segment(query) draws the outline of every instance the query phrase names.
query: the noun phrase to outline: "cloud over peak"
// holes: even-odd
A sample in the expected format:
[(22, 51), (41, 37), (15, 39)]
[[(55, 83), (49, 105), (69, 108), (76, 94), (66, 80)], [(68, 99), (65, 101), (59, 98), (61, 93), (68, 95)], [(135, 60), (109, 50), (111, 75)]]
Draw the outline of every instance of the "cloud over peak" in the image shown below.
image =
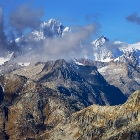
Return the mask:
[(10, 13), (9, 17), (10, 25), (17, 31), (22, 33), (25, 29), (30, 28), (32, 29), (38, 27), (41, 22), (41, 18), (44, 14), (43, 10), (40, 8), (32, 8), (32, 5), (30, 3), (27, 3), (20, 5), (16, 10)]
[(137, 15), (139, 14), (135, 12), (126, 17), (126, 20), (129, 22), (138, 23), (136, 24), (140, 25), (140, 16)]
[(25, 56), (21, 56), (20, 60), (23, 61), (23, 60), (29, 62), (35, 61), (36, 62), (41, 61), (39, 62), (44, 62), (48, 60), (52, 60), (63, 59), (68, 60), (74, 58), (80, 58), (85, 56), (83, 55), (87, 55), (87, 56), (91, 55), (93, 51), (92, 48), (93, 47), (89, 40), (91, 36), (96, 34), (99, 28), (96, 24), (91, 23), (91, 24), (85, 26), (75, 27), (75, 29), (73, 32), (69, 32), (66, 34), (61, 38), (53, 37), (55, 38), (47, 38), (40, 43), (34, 48), (33, 48), (32, 52), (28, 53), (25, 54)]

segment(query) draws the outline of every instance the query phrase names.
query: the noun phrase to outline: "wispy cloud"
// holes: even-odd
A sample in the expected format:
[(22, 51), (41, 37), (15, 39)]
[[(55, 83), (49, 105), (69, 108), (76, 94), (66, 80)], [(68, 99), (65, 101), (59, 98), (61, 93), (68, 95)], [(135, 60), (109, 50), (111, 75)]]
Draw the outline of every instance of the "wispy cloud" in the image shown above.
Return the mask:
[[(77, 58), (84, 57), (84, 55), (90, 56), (93, 53), (91, 44), (89, 40), (92, 36), (96, 34), (100, 27), (98, 25), (100, 24), (94, 24), (92, 23), (86, 26), (76, 26), (73, 31), (66, 34), (61, 38), (53, 37), (55, 38), (48, 38), (39, 42), (35, 42), (34, 37), (29, 39), (30, 46), (32, 46), (32, 49), (29, 53), (28, 51), (23, 55), (18, 58), (18, 61), (25, 62), (25, 61), (29, 62), (36, 61), (43, 61), (60, 59), (62, 58), (67, 60), (75, 57)], [(38, 8), (32, 8), (31, 4), (29, 3), (25, 3), (27, 4), (20, 5), (17, 9), (10, 13), (9, 18), (9, 22), (13, 29), (17, 32), (21, 34), (27, 29), (33, 29), (39, 26), (41, 22), (41, 18), (44, 14), (42, 9)], [(15, 43), (15, 41), (14, 32), (10, 32), (10, 34), (12, 42), (10, 45), (6, 42), (7, 39), (4, 33), (4, 26), (3, 13), (1, 8), (0, 11), (0, 41), (5, 41), (2, 43), (4, 48), (5, 48), (9, 51), (17, 51), (18, 49)], [(25, 44), (25, 47), (29, 47), (28, 44)], [(49, 33), (49, 30), (47, 30), (47, 33)]]
[[(39, 26), (42, 21), (41, 20), (41, 19), (44, 14), (43, 9), (39, 8), (33, 8), (33, 5), (30, 3), (26, 3), (21, 5), (15, 10), (10, 12), (9, 17), (9, 25), (7, 29), (5, 30), (4, 14), (3, 11), (2, 7), (0, 7), (0, 56), (4, 56), (8, 51), (15, 51), (15, 52), (19, 50), (15, 42), (15, 36), (16, 34), (21, 35), (23, 35), (24, 31), (28, 29), (33, 29)], [(8, 1), (9, 0), (5, 1), (8, 2)]]
[(97, 21), (97, 20), (100, 15), (101, 14), (98, 13), (94, 14), (87, 14), (85, 15), (85, 19), (87, 22), (91, 21), (94, 22), (92, 21)]
[(2, 8), (0, 6), (0, 49), (1, 49), (0, 53), (2, 56), (4, 49), (5, 51), (7, 46), (6, 41), (6, 36), (4, 32), (4, 16)]
[(36, 28), (37, 27), (38, 27), (41, 22), (41, 18), (44, 14), (43, 10), (40, 8), (32, 8), (32, 4), (30, 3), (25, 3), (27, 4), (23, 4), (19, 6), (16, 10), (10, 13), (9, 18), (10, 24), (17, 32), (21, 33), (25, 30), (29, 28), (32, 29)]
[(140, 16), (138, 16), (138, 13), (134, 12), (136, 13), (133, 13), (126, 17), (126, 20), (129, 22), (138, 23), (136, 24), (140, 25)]
[(90, 25), (80, 27), (76, 27), (76, 30), (67, 34), (62, 38), (49, 38), (45, 39), (42, 43), (42, 45), (39, 44), (38, 46), (33, 49), (31, 53), (28, 53), (23, 56), (22, 56), (18, 59), (21, 61), (33, 62), (31, 61), (43, 61), (60, 59), (64, 59), (68, 60), (76, 57), (77, 58), (84, 57), (84, 55), (88, 55), (87, 56), (91, 55), (93, 51), (92, 48), (91, 43), (88, 41), (90, 37), (98, 31), (98, 26), (94, 24), (88, 24)]

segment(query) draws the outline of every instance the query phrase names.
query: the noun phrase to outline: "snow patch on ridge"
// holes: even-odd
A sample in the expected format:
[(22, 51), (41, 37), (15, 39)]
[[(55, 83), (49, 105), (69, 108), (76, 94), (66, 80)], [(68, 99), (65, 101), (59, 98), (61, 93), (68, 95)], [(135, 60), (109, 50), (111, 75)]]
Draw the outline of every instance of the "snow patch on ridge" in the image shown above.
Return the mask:
[(7, 53), (9, 54), (5, 57), (0, 57), (0, 65), (1, 65), (10, 60), (14, 52), (10, 53)]
[(99, 73), (105, 73), (108, 68), (108, 66), (104, 66), (106, 67), (103, 67), (99, 69), (98, 68)]
[(23, 66), (27, 66), (31, 63), (29, 62), (19, 62), (18, 65)]
[(76, 61), (74, 62), (78, 65), (84, 65), (82, 63)]

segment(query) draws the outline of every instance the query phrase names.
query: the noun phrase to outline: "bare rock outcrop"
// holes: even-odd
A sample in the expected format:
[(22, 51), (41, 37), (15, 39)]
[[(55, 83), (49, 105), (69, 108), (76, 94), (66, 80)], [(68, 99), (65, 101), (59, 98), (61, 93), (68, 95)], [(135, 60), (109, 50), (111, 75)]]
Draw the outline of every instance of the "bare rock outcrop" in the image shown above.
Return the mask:
[(114, 139), (121, 140), (125, 140), (123, 139), (130, 140), (139, 140), (140, 136), (140, 128), (139, 130), (140, 124), (140, 91), (137, 91), (131, 95), (127, 101), (123, 105), (115, 106), (101, 106), (93, 105), (80, 111), (73, 114), (72, 115), (69, 119), (64, 120), (63, 123), (59, 124), (53, 131), (45, 133), (37, 138), (37, 140), (43, 139), (45, 140), (49, 139), (53, 139), (57, 140), (60, 139), (67, 140), (65, 139), (74, 140), (116, 140)]

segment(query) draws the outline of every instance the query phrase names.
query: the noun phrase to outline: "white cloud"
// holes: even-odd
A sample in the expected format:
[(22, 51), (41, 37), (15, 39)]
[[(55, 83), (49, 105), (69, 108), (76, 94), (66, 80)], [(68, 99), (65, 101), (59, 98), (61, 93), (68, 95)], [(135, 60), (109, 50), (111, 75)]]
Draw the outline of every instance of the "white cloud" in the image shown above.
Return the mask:
[(49, 38), (44, 40), (43, 43), (33, 48), (32, 52), (28, 53), (27, 52), (24, 56), (20, 57), (20, 61), (25, 61), (29, 62), (34, 61), (45, 61), (50, 60), (63, 59), (67, 60), (73, 58), (77, 58), (84, 57), (85, 55), (87, 56), (93, 53), (92, 47), (90, 42), (89, 41), (90, 37), (98, 31), (98, 26), (97, 28), (96, 24), (88, 24), (90, 25), (80, 27), (76, 27), (74, 32), (71, 32), (67, 34), (62, 38)]

